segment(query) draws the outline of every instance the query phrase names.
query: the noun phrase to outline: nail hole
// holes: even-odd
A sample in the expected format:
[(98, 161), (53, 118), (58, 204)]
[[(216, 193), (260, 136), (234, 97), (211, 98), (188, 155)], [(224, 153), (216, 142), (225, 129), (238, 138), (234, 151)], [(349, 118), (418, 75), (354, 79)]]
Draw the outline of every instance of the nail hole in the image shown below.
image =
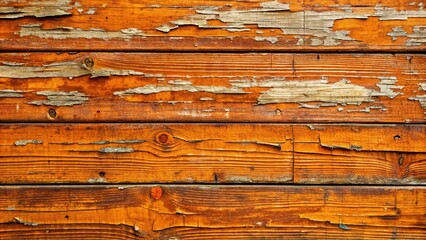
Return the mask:
[(214, 174), (214, 183), (218, 183), (219, 178), (217, 174), (215, 172)]
[(401, 139), (401, 136), (400, 135), (396, 135), (392, 138), (395, 140)]
[(398, 161), (399, 165), (403, 165), (404, 157), (401, 156)]
[(320, 60), (320, 55), (317, 55), (317, 60)]
[(70, 217), (67, 215), (65, 215), (65, 218), (68, 219)]
[(104, 172), (99, 172), (99, 176), (102, 177), (103, 177), (107, 174)]
[(282, 113), (283, 112), (279, 109), (276, 109), (275, 112), (277, 116), (280, 116)]
[(56, 118), (57, 114), (55, 110), (54, 109), (50, 109), (49, 108), (48, 113), (51, 118)]

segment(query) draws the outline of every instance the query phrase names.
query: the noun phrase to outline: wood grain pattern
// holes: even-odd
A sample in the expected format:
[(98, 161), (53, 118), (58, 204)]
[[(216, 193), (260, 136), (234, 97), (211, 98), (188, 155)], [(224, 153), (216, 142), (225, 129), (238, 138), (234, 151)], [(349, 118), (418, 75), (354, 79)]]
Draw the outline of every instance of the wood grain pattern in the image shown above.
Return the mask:
[(426, 174), (426, 130), (423, 126), (415, 125), (397, 126), (393, 125), (381, 126), (342, 126), (310, 125), (309, 128), (304, 126), (294, 126), (294, 183), (335, 184), (380, 184), (384, 185), (407, 184), (425, 184)]
[[(39, 122), (53, 121), (58, 122), (213, 122), (345, 122), (424, 123), (426, 104), (426, 69), (426, 56), (421, 54), (289, 54), (255, 53), (236, 54), (226, 53), (94, 53), (63, 54), (43, 53), (1, 53), (0, 58), (0, 109), (2, 113), (0, 121)], [(56, 111), (49, 114), (49, 108)]]
[[(368, 187), (326, 186), (322, 187), (268, 186), (172, 186), (122, 186), (98, 187), (75, 186), (39, 187), (20, 186), (0, 188), (0, 236), (4, 239), (10, 239), (17, 236), (21, 239), (54, 238), (63, 237), (67, 239), (78, 237), (93, 239), (97, 237), (112, 239), (198, 239), (202, 237), (206, 239), (229, 238), (285, 238), (300, 239), (312, 238), (319, 239), (424, 239), (426, 235), (426, 187), (401, 188), (395, 187)], [(161, 194), (153, 195), (159, 190)]]
[(304, 183), (321, 184), (328, 183), (351, 184), (388, 184), (421, 185), (426, 184), (426, 125), (323, 125), (231, 124), (0, 124), (0, 173), (0, 183), (6, 184), (27, 183), (84, 183), (88, 184), (111, 183), (291, 183)]
[(150, 182), (168, 182), (251, 183), (291, 182), (293, 177), (292, 163), (292, 128), (288, 126), (250, 125), (180, 125), (170, 124), (166, 125), (114, 124), (54, 125), (50, 124), (30, 125), (5, 124), (0, 126), (0, 173), (0, 183), (80, 183), (93, 184), (97, 183)]
[(360, 1), (339, 0), (335, 1), (323, 0), (296, 1), (284, 0), (226, 1), (204, 0), (189, 1), (175, 0), (158, 1), (148, 0), (139, 1), (131, 0), (121, 1), (105, 0), (52, 0), (48, 1), (34, 0), (9, 0), (0, 2), (0, 49), (5, 50), (115, 50), (166, 50), (170, 51), (183, 50), (215, 50), (238, 51), (254, 50), (331, 51), (341, 50), (350, 51), (389, 51), (424, 50), (426, 41), (426, 13), (423, 1), (402, 0), (398, 1), (383, 0), (379, 1), (366, 0)]

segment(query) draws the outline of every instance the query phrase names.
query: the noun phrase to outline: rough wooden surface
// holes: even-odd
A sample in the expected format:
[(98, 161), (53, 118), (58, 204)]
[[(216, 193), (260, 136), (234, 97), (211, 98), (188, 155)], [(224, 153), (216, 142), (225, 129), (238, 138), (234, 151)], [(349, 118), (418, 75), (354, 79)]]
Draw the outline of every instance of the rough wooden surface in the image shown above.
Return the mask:
[(120, 186), (104, 187), (68, 186), (46, 187), (8, 186), (0, 187), (0, 236), (6, 239), (16, 237), (23, 239), (40, 239), (84, 237), (111, 239), (193, 239), (244, 238), (339, 239), (424, 239), (426, 235), (426, 187), (401, 188), (397, 187), (366, 187), (326, 186), (322, 187), (300, 186), (195, 186), (191, 185), (171, 186)]
[(424, 123), (426, 107), (426, 54), (299, 54), (247, 53), (243, 54), (215, 53), (206, 54), (200, 53), (81, 53), (77, 54), (29, 53), (2, 53), (0, 57), (0, 101), (1, 121), (109, 122), (125, 121), (130, 122), (150, 121), (157, 122), (217, 122), (359, 122)]
[(344, 125), (337, 126), (317, 125), (310, 125), (309, 128), (302, 125), (293, 126), (294, 138), (294, 183), (303, 183), (322, 184), (326, 183), (337, 184), (379, 184), (384, 185), (407, 184), (426, 184), (426, 128), (422, 125), (410, 125), (398, 126), (394, 125), (374, 126)]
[(206, 0), (189, 1), (175, 0), (159, 1), (147, 0), (140, 1), (130, 0), (123, 1), (85, 0), (2, 0), (0, 4), (0, 50), (130, 50), (216, 50), (239, 51), (253, 50), (334, 51), (338, 50), (353, 51), (393, 51), (424, 50), (426, 41), (426, 12), (424, 8), (424, 1), (401, 0), (397, 1), (387, 0), (376, 1), (368, 0), (357, 1), (341, 0), (332, 1), (322, 0), (293, 1), (287, 0), (224, 1)]
[(40, 124), (1, 124), (0, 129), (0, 173), (0, 183), (12, 184), (19, 183), (84, 183), (88, 184), (105, 183), (237, 183), (303, 183), (322, 184), (326, 183), (367, 184), (426, 184), (426, 125), (320, 125), (230, 124)]

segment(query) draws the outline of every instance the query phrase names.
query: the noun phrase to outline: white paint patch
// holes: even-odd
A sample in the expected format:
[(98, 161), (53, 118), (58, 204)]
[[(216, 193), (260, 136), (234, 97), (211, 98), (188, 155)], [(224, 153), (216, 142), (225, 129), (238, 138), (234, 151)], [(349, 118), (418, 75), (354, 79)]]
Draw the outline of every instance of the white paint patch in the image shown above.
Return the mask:
[(87, 14), (92, 15), (96, 13), (96, 8), (89, 8), (88, 11), (84, 12)]
[(220, 94), (246, 94), (250, 92), (246, 92), (239, 88), (231, 87), (231, 88), (219, 86), (194, 86), (191, 82), (187, 81), (181, 81), (177, 82), (175, 81), (170, 85), (147, 85), (142, 87), (134, 88), (123, 91), (114, 92), (114, 95), (122, 97), (131, 95), (140, 94), (146, 95), (159, 93), (162, 92), (178, 92), (185, 91), (193, 93), (194, 92), (204, 92)]
[[(4, 65), (0, 66), (0, 78), (18, 78), (22, 79), (27, 78), (53, 78), (57, 77), (70, 78), (78, 77), (88, 75), (92, 78), (101, 77), (115, 76), (138, 75), (144, 75), (144, 73), (132, 70), (118, 69), (99, 69), (89, 68), (80, 62), (75, 61), (71, 61), (67, 62), (58, 62), (50, 64), (39, 66), (23, 66), (16, 64), (14, 66)], [(22, 91), (6, 90), (0, 90), (0, 97), (2, 94), (23, 93)]]
[(176, 113), (180, 116), (189, 116), (195, 118), (200, 118), (213, 116), (211, 112), (206, 112), (204, 111), (194, 110), (185, 109)]
[(21, 98), (23, 97), (22, 93), (24, 93), (27, 91), (13, 90), (5, 89), (7, 90), (0, 90), (0, 98)]
[(91, 183), (107, 183), (107, 179), (102, 177), (98, 178), (92, 178), (88, 179), (88, 181), (86, 182)]
[(0, 7), (0, 19), (14, 19), (26, 17), (34, 17), (39, 18), (59, 16), (65, 16), (73, 14), (69, 11), (73, 8), (70, 6), (71, 0), (35, 0), (31, 1), (25, 1), (26, 6), (14, 7)]
[[(341, 30), (336, 31), (333, 28), (335, 21), (345, 19), (367, 19), (370, 17), (379, 17), (381, 21), (396, 20), (405, 20), (409, 18), (426, 18), (426, 12), (421, 8), (418, 10), (402, 11), (377, 5), (374, 13), (355, 13), (350, 6), (345, 6), (341, 7), (343, 11), (309, 11), (291, 12), (288, 4), (283, 4), (277, 1), (261, 2), (261, 7), (247, 10), (223, 10), (219, 7), (213, 6), (200, 7), (196, 9), (196, 14), (172, 21), (155, 29), (167, 33), (182, 26), (196, 26), (202, 29), (224, 29), (232, 32), (241, 31), (245, 31), (247, 25), (256, 25), (260, 28), (272, 29), (281, 29), (283, 34), (292, 35), (298, 39), (297, 45), (305, 45), (304, 38), (310, 39), (309, 43), (313, 46), (334, 46), (339, 45), (344, 41), (354, 41), (355, 39), (349, 37), (349, 31)], [(253, 40), (260, 41), (268, 41), (272, 43), (277, 42), (277, 38), (257, 36)], [(218, 20), (225, 24), (225, 26), (213, 26), (208, 23), (212, 20)]]
[(17, 146), (26, 146), (28, 144), (37, 144), (35, 145), (43, 144), (43, 141), (39, 140), (17, 140), (19, 141), (15, 141), (14, 145)]
[[(364, 102), (374, 102), (373, 97), (385, 96), (391, 98), (393, 98), (403, 93), (393, 91), (396, 89), (401, 89), (404, 87), (394, 85), (397, 81), (396, 77), (379, 77), (380, 81), (377, 85), (379, 87), (380, 91), (349, 83), (346, 79), (335, 83), (329, 83), (326, 77), (320, 80), (306, 81), (282, 81), (278, 82), (274, 81), (267, 85), (271, 84), (276, 86), (262, 93), (258, 98), (258, 104), (281, 103), (297, 103), (301, 104), (301, 107), (316, 108), (323, 106), (336, 106), (337, 104), (344, 105), (350, 104), (359, 105)], [(264, 86), (263, 83), (252, 82), (250, 85)], [(320, 104), (305, 104), (310, 102), (324, 102)]]
[(57, 91), (40, 91), (35, 94), (40, 95), (47, 96), (47, 100), (40, 100), (28, 102), (28, 104), (37, 105), (42, 106), (40, 105), (55, 106), (70, 106), (83, 104), (83, 103), (88, 101), (89, 100), (88, 96), (83, 93), (76, 91), (69, 92)]
[(99, 152), (104, 153), (130, 153), (134, 152), (134, 149), (130, 147), (104, 147), (106, 148), (101, 148), (99, 151)]
[(266, 37), (256, 36), (255, 39), (255, 41), (267, 41), (273, 44), (278, 42), (279, 41), (277, 37)]
[(145, 36), (142, 30), (134, 29), (136, 28), (123, 29), (119, 31), (106, 31), (102, 29), (94, 29), (84, 30), (79, 28), (67, 27), (58, 27), (50, 29), (41, 29), (42, 24), (28, 24), (26, 25), (21, 25), (21, 29), (18, 33), (20, 37), (33, 36), (41, 38), (50, 39), (73, 39), (77, 38), (90, 39), (100, 39), (107, 40), (116, 38), (120, 38), (124, 40), (129, 40), (133, 37), (143, 37)]

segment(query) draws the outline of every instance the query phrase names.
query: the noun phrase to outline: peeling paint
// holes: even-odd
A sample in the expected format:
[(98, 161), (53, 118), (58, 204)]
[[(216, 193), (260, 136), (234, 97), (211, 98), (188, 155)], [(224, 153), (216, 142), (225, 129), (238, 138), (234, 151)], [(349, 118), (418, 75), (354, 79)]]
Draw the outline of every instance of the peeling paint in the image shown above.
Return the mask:
[(392, 40), (395, 41), (396, 41), (398, 37), (407, 37), (407, 31), (406, 33), (402, 27), (394, 27), (393, 29), (392, 27), (392, 32), (388, 33), (387, 35), (392, 37)]
[(227, 178), (226, 177), (226, 181), (232, 182), (235, 183), (252, 183), (253, 181), (253, 179), (246, 176), (232, 176)]
[(387, 35), (392, 37), (392, 40), (395, 41), (400, 37), (402, 37), (407, 38), (405, 46), (409, 47), (416, 46), (420, 46), (424, 44), (426, 44), (426, 26), (413, 26), (411, 35), (409, 34), (404, 30), (402, 26), (399, 26), (392, 28), (392, 32), (388, 33)]
[(22, 224), (26, 226), (38, 226), (39, 224), (35, 222), (31, 222), (25, 221), (17, 217), (14, 217), (13, 222)]
[(376, 16), (379, 17), (379, 20), (406, 20), (409, 18), (425, 18), (426, 16), (426, 11), (424, 11), (420, 6), (419, 10), (406, 10), (398, 11), (394, 8), (384, 7), (378, 4), (375, 8), (376, 13), (372, 16)]
[(409, 38), (406, 43), (406, 46), (410, 47), (413, 46), (419, 46), (425, 44), (426, 44), (426, 26), (414, 26), (413, 29), (413, 33), (408, 35)]
[(88, 11), (84, 12), (87, 13), (85, 14), (92, 15), (96, 13), (96, 8), (89, 8)]
[(88, 179), (88, 183), (107, 183), (107, 182), (106, 178), (100, 177), (98, 178), (92, 178)]
[(15, 141), (14, 145), (17, 146), (26, 146), (28, 144), (37, 144), (35, 145), (43, 144), (43, 141), (39, 140), (17, 140), (19, 141)]
[(387, 111), (387, 108), (386, 108), (382, 106), (370, 106), (368, 107), (363, 108), (365, 109), (355, 110), (347, 110), (348, 113), (353, 112), (361, 112), (370, 113), (373, 109), (377, 110), (381, 110), (382, 112)]
[[(421, 7), (419, 10), (401, 11), (379, 5), (375, 6), (375, 11), (372, 13), (355, 13), (350, 6), (345, 6), (341, 7), (340, 11), (304, 11), (294, 12), (290, 11), (289, 4), (284, 4), (277, 1), (262, 2), (260, 8), (256, 8), (247, 10), (223, 10), (221, 7), (209, 6), (200, 7), (196, 9), (196, 14), (175, 20), (156, 28), (156, 30), (167, 33), (182, 26), (196, 26), (201, 29), (224, 29), (231, 32), (242, 31), (248, 30), (246, 25), (256, 25), (260, 28), (275, 29), (281, 29), (283, 34), (294, 35), (295, 38), (299, 39), (297, 45), (303, 45), (307, 43), (304, 38), (311, 38), (308, 42), (313, 46), (335, 46), (339, 45), (344, 41), (356, 41), (349, 36), (350, 32), (343, 30), (334, 30), (333, 28), (335, 21), (345, 19), (367, 19), (370, 17), (379, 17), (381, 21), (396, 20), (405, 20), (409, 18), (426, 18), (426, 12)], [(253, 40), (260, 41), (268, 41), (274, 44), (279, 39), (275, 38), (257, 36)], [(218, 20), (225, 24), (224, 26), (213, 26), (208, 23), (212, 20)]]
[[(403, 93), (393, 91), (396, 89), (401, 89), (404, 87), (394, 85), (397, 81), (396, 77), (379, 77), (380, 81), (377, 85), (379, 87), (380, 91), (353, 84), (343, 78), (341, 82), (329, 83), (328, 79), (324, 78), (320, 80), (306, 81), (287, 81), (273, 82), (274, 87), (269, 90), (262, 93), (258, 98), (258, 104), (283, 103), (299, 103), (301, 107), (314, 108), (318, 108), (324, 106), (335, 106), (339, 104), (343, 106), (349, 104), (359, 105), (364, 102), (374, 102), (373, 97), (385, 96), (391, 98), (393, 98)], [(249, 85), (268, 86), (261, 83), (255, 83), (253, 82)], [(305, 104), (309, 102), (324, 102), (319, 104)]]
[(13, 90), (9, 90), (5, 89), (7, 90), (0, 90), (0, 98), (21, 98), (23, 97), (22, 93), (24, 93), (27, 91)]
[(47, 100), (40, 100), (28, 102), (28, 104), (36, 105), (41, 106), (41, 105), (54, 106), (70, 106), (83, 104), (83, 103), (88, 101), (89, 100), (88, 96), (83, 93), (81, 93), (77, 91), (68, 92), (58, 91), (40, 91), (35, 94), (40, 95), (47, 96)]
[(29, 78), (51, 78), (58, 77), (71, 78), (89, 75), (93, 78), (100, 77), (116, 76), (137, 75), (144, 75), (144, 73), (132, 70), (110, 69), (105, 69), (103, 68), (99, 69), (89, 68), (85, 66), (85, 65), (78, 61), (69, 61), (65, 62), (57, 62), (45, 65), (39, 66), (31, 66), (13, 65), (15, 66), (4, 65), (0, 66), (0, 78), (16, 78), (20, 79)]
[(146, 95), (159, 93), (162, 92), (178, 92), (182, 91), (195, 92), (204, 92), (220, 94), (246, 94), (250, 92), (244, 92), (241, 88), (231, 87), (231, 88), (219, 86), (195, 86), (190, 82), (184, 81), (180, 81), (178, 85), (175, 80), (172, 85), (147, 85), (142, 87), (132, 88), (124, 91), (120, 91), (114, 92), (114, 95), (122, 97), (131, 95), (140, 94)]
[[(419, 101), (420, 104), (423, 109), (426, 109), (426, 94), (424, 95), (416, 95), (418, 96), (408, 98), (409, 100), (414, 101)], [(419, 83), (419, 90), (422, 91), (426, 91), (426, 83)], [(426, 112), (425, 113), (426, 115)]]
[(279, 41), (277, 37), (264, 37), (256, 36), (255, 39), (255, 41), (267, 41), (273, 44), (278, 42)]
[(211, 112), (207, 112), (195, 110), (184, 109), (176, 113), (180, 116), (184, 116), (199, 117), (208, 117), (212, 116), (212, 114)]
[(199, 99), (201, 101), (215, 101), (215, 99), (213, 98), (208, 97), (204, 97)]
[(340, 149), (349, 150), (362, 151), (362, 146), (351, 145), (348, 147), (339, 146), (331, 145), (320, 143), (320, 146), (323, 147), (333, 149)]
[(130, 153), (134, 152), (134, 149), (130, 147), (105, 147), (107, 148), (103, 148), (99, 150), (99, 152), (104, 153)]
[(67, 16), (73, 14), (69, 11), (73, 8), (70, 5), (71, 0), (34, 0), (32, 1), (26, 1), (27, 6), (15, 7), (0, 7), (0, 19), (15, 19), (25, 17), (34, 17), (39, 18), (59, 16)]
[(145, 37), (144, 33), (141, 30), (134, 28), (123, 29), (119, 31), (106, 31), (102, 29), (94, 29), (84, 30), (79, 28), (67, 27), (58, 27), (50, 29), (42, 29), (42, 24), (30, 24), (26, 25), (20, 25), (21, 29), (18, 33), (20, 37), (33, 36), (41, 38), (50, 39), (73, 39), (77, 38), (90, 39), (100, 39), (107, 40), (116, 38), (120, 38), (125, 40), (129, 40), (133, 37)]

